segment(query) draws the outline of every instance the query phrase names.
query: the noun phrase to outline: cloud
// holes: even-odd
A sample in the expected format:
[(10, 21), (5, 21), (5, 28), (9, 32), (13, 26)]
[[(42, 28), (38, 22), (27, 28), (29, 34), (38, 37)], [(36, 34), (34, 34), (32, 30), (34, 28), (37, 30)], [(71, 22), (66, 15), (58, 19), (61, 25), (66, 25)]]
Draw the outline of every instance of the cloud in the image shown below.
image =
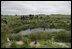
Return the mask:
[(1, 1), (1, 14), (56, 14), (54, 13), (59, 14), (71, 14), (71, 1)]

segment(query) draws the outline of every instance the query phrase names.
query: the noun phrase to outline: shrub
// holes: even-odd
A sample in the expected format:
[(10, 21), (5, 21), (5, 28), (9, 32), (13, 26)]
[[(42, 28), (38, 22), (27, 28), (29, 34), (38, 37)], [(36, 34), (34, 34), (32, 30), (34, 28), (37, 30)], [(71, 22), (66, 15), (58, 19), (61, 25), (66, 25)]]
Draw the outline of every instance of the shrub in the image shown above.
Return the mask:
[(41, 32), (36, 32), (31, 34), (30, 33), (30, 38), (33, 40), (46, 40), (51, 38), (51, 35), (49, 33)]
[(69, 32), (58, 32), (55, 36), (56, 41), (68, 42), (71, 42), (71, 33)]
[(15, 41), (13, 41), (10, 47), (11, 48), (17, 48), (17, 45)]
[(16, 36), (15, 35), (15, 40), (19, 41), (22, 40), (23, 40), (23, 36), (19, 34)]
[(10, 35), (9, 38), (11, 41), (16, 41), (23, 40), (23, 36), (19, 34), (17, 35), (13, 35), (15, 36)]

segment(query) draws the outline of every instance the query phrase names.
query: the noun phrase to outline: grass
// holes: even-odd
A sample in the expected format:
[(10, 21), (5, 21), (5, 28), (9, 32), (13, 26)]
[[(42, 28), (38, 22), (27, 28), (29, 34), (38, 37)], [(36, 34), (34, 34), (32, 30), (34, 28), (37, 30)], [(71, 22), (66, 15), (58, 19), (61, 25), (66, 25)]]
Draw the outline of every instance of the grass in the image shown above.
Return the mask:
[[(71, 16), (69, 15), (52, 15), (46, 16), (48, 15), (39, 15), (39, 17), (34, 16), (36, 17), (31, 16), (33, 17), (29, 17), (29, 19), (26, 19), (22, 20), (21, 21), (20, 16), (1, 16), (1, 47), (3, 48), (4, 47), (3, 44), (6, 43), (6, 38), (8, 37), (13, 41), (23, 40), (25, 43), (28, 41), (41, 40), (41, 41), (46, 40), (51, 40), (51, 37), (54, 36), (56, 42), (57, 41), (60, 42), (58, 41), (65, 42), (72, 42), (70, 41), (71, 39), (71, 34), (70, 36), (71, 33), (64, 32), (54, 33), (48, 33), (44, 32), (46, 33), (40, 32), (41, 33), (37, 32), (39, 33), (33, 33), (29, 35), (22, 36), (20, 35), (12, 37), (11, 34), (13, 33), (17, 33), (22, 30), (25, 30), (30, 28), (31, 29), (40, 27), (43, 28), (52, 28), (65, 29), (69, 31), (71, 31)], [(6, 25), (4, 21), (5, 20), (9, 21), (8, 22)], [(28, 46), (26, 45), (24, 46), (27, 47), (25, 46), (30, 47), (28, 44)], [(52, 47), (50, 44), (49, 47)], [(26, 38), (26, 42), (25, 40)], [(43, 17), (44, 16), (46, 17)], [(15, 46), (15, 43), (14, 44)]]
[[(20, 40), (24, 42), (24, 46), (23, 47), (15, 44), (14, 42), (15, 47), (13, 48), (18, 48), (16, 47), (21, 48), (46, 48), (44, 47), (53, 48), (70, 48), (71, 47), (70, 42), (71, 44), (71, 39), (69, 38), (71, 38), (70, 34), (72, 33), (66, 32), (56, 32), (58, 33), (54, 32), (52, 33), (44, 32), (35, 32), (37, 33), (33, 33), (26, 35), (22, 35), (12, 36), (10, 35), (9, 37), (12, 42), (14, 41), (17, 42), (15, 41), (20, 41)], [(32, 47), (28, 44), (33, 41), (37, 41), (41, 44), (40, 45), (39, 47)], [(56, 44), (52, 44), (52, 42), (59, 42), (66, 43), (66, 45), (70, 46), (68, 47), (64, 47), (60, 45)], [(54, 40), (52, 40), (52, 37), (54, 37)], [(12, 47), (11, 45), (10, 49)], [(60, 34), (60, 35), (59, 36), (59, 34)], [(61, 35), (62, 35), (62, 36), (61, 37)], [(15, 39), (12, 39), (13, 38)], [(66, 39), (67, 39), (67, 40), (66, 41)]]
[[(57, 33), (55, 33), (53, 32), (53, 33), (48, 33), (46, 32), (46, 33), (45, 32), (37, 32), (37, 33), (33, 33), (28, 35), (17, 35), (17, 36), (12, 36), (11, 35), (9, 37), (11, 41), (13, 43), (11, 44), (10, 48), (45, 48), (45, 47), (48, 47), (48, 48), (70, 48), (71, 46), (70, 43), (71, 43), (71, 39), (68, 38), (71, 38), (71, 36), (69, 36), (71, 34), (68, 32), (67, 33), (66, 32), (64, 33), (64, 32), (57, 32)], [(32, 42), (32, 41), (38, 41), (40, 43), (40, 46), (39, 47), (31, 47), (29, 44), (30, 42)], [(66, 45), (68, 45), (69, 47), (64, 47), (60, 45), (57, 45), (57, 44), (52, 44), (52, 42), (64, 42), (64, 43), (68, 43)], [(15, 43), (16, 41), (20, 41), (20, 40), (24, 42), (24, 45), (20, 46)], [(54, 35), (54, 40), (51, 40)], [(59, 36), (60, 33), (62, 35), (62, 37)], [(59, 33), (58, 35), (57, 33)], [(67, 34), (67, 36), (65, 34)], [(56, 39), (55, 37), (57, 37)], [(64, 40), (62, 41), (62, 40)], [(13, 39), (14, 38), (14, 39)], [(63, 38), (64, 38), (64, 39)], [(67, 39), (67, 40), (66, 40)]]

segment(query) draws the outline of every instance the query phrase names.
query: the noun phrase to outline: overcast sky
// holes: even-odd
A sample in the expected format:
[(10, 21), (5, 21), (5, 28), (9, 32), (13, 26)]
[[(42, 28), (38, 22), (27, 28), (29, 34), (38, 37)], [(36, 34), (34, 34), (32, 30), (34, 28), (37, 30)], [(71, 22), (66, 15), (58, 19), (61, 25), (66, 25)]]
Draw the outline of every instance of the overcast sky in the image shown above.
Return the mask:
[(1, 1), (1, 14), (9, 15), (13, 15), (17, 14), (18, 16), (18, 14), (20, 15), (23, 14), (21, 15), (25, 14), (23, 15), (30, 14), (71, 14), (71, 1)]

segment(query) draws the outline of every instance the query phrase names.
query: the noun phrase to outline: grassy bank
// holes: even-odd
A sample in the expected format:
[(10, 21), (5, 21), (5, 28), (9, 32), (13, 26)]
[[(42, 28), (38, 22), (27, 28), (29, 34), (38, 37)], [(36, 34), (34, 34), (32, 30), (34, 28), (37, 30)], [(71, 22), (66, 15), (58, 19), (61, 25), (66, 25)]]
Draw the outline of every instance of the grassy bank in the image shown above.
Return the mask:
[[(10, 37), (9, 37), (11, 34), (12, 33), (17, 33), (22, 30), (25, 30), (30, 28), (30, 29), (42, 27), (40, 28), (52, 28), (65, 29), (69, 31), (71, 31), (71, 16), (69, 15), (43, 15), (45, 16), (41, 15), (38, 15), (38, 18), (36, 15), (31, 17), (28, 16), (30, 15), (27, 15), (28, 19), (26, 18), (23, 20), (21, 20), (20, 16), (1, 16), (1, 44), (3, 48), (3, 44), (7, 42), (6, 39), (8, 37), (12, 40), (14, 41), (19, 40), (23, 39), (21, 40), (23, 40), (24, 37), (25, 39), (25, 36), (21, 36), (20, 34), (18, 38), (18, 36)], [(58, 41), (67, 42), (71, 42), (70, 39), (71, 41), (71, 37), (70, 33), (62, 32), (58, 33), (53, 34), (52, 32), (52, 34), (46, 33), (41, 33), (43, 34), (39, 33), (34, 33), (33, 35), (33, 33), (30, 35), (26, 35), (26, 40), (27, 39), (31, 40), (32, 41), (37, 40), (41, 39), (39, 40), (51, 40), (51, 37), (54, 36), (55, 40), (55, 41), (60, 42)], [(8, 23), (6, 25), (4, 21), (5, 20), (7, 20)], [(22, 38), (19, 39), (19, 37), (20, 37)]]
[[(19, 35), (13, 36), (12, 35), (9, 35), (9, 38), (11, 40), (11, 46), (9, 46), (9, 48), (33, 48), (33, 47), (30, 46), (29, 44), (30, 44), (30, 42), (32, 42), (32, 41), (37, 41), (41, 44), (39, 47), (34, 47), (34, 48), (40, 48), (40, 47), (44, 48), (45, 46), (49, 48), (70, 48), (71, 46), (70, 44), (71, 43), (71, 33), (70, 32), (53, 32), (53, 33), (49, 33), (49, 32), (37, 32), (35, 33), (34, 32), (28, 35), (20, 35), (20, 34)], [(52, 42), (54, 43), (54, 42), (58, 42), (58, 43), (65, 43), (66, 44), (66, 43), (69, 43), (68, 45), (69, 47), (64, 47), (62, 45), (57, 46), (56, 44), (52, 44)], [(16, 44), (16, 41), (23, 41), (24, 44), (25, 44), (20, 46), (18, 44)], [(54, 38), (52, 39), (52, 38)], [(19, 47), (18, 47), (19, 46)], [(8, 47), (7, 47), (8, 48)]]

